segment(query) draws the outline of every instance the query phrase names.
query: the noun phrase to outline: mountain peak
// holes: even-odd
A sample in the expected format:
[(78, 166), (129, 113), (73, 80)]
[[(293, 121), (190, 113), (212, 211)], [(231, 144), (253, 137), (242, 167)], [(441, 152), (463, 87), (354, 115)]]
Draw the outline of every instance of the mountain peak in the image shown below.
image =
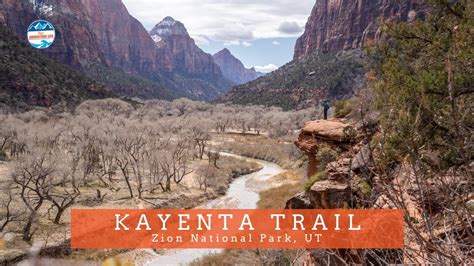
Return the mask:
[(227, 49), (229, 48), (225, 48), (223, 49), (217, 53), (230, 54), (231, 54), (230, 50)]
[(245, 68), (242, 62), (237, 58), (226, 48), (225, 48), (213, 55), (214, 60), (221, 70), (224, 76), (231, 81), (237, 84), (242, 84), (253, 80), (261, 76), (261, 73), (256, 72), (254, 68), (249, 69)]
[(175, 23), (176, 21), (173, 17), (169, 16), (165, 17), (162, 21), (163, 22)]
[(161, 21), (157, 24), (154, 27), (150, 32), (150, 34), (155, 41), (156, 42), (158, 42), (164, 37), (175, 35), (189, 36), (189, 35), (183, 23), (180, 22), (169, 16), (167, 16)]

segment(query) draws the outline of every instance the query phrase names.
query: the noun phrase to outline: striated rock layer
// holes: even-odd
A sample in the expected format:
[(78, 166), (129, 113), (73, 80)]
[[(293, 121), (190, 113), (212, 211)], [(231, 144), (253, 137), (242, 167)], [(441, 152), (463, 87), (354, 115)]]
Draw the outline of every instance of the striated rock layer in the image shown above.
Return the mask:
[(336, 52), (358, 48), (362, 48), (367, 44), (373, 41), (377, 41), (382, 38), (381, 29), (383, 22), (387, 20), (400, 21), (405, 21), (414, 19), (418, 17), (422, 17), (427, 1), (423, 0), (402, 0), (398, 1), (390, 0), (317, 0), (306, 25), (304, 34), (298, 39), (295, 48), (294, 59), (299, 59), (317, 51), (322, 52)]

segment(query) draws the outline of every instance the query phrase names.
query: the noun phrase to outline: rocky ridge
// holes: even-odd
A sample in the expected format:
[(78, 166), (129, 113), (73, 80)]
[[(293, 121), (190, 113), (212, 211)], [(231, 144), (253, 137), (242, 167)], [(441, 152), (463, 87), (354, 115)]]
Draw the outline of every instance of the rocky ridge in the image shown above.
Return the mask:
[(314, 183), (306, 194), (296, 196), (298, 199), (290, 199), (286, 207), (292, 207), (294, 201), (301, 201), (303, 197), (307, 197), (306, 201), (315, 208), (343, 208), (351, 203), (346, 201), (350, 197), (351, 189), (348, 182), (351, 160), (349, 156), (355, 152), (346, 133), (348, 129), (352, 129), (351, 125), (345, 123), (340, 121), (316, 120), (307, 122), (299, 135), (295, 145), (307, 155), (308, 161), (307, 176), (311, 177), (318, 174), (320, 162), (317, 159), (317, 155), (322, 145), (329, 145), (335, 148), (342, 150), (345, 155), (340, 157), (337, 161), (329, 164), (324, 168), (327, 175), (325, 179)]
[[(324, 209), (373, 208), (375, 202), (379, 195), (372, 190), (372, 184), (377, 180), (370, 168), (370, 161), (372, 154), (365, 143), (362, 133), (352, 124), (344, 120), (318, 120), (307, 122), (295, 142), (296, 146), (308, 156), (308, 179), (315, 175), (319, 177), (307, 190), (299, 193), (288, 200), (286, 204), (286, 209)], [(340, 259), (321, 250), (309, 250), (305, 263), (309, 265), (316, 265), (329, 263), (340, 264)], [(355, 263), (364, 263), (364, 258), (351, 250), (337, 250), (344, 261), (351, 261)], [(326, 147), (339, 151), (338, 157), (328, 163), (320, 161)]]
[[(420, 246), (416, 235), (411, 227), (416, 228), (421, 236), (428, 241), (433, 241), (450, 233), (456, 232), (461, 236), (466, 237), (461, 224), (456, 224), (449, 228), (443, 225), (443, 217), (435, 217), (434, 226), (431, 233), (423, 230), (426, 222), (422, 211), (436, 213), (436, 207), (443, 202), (443, 196), (436, 192), (440, 187), (444, 187), (449, 184), (433, 180), (428, 181), (427, 199), (420, 196), (420, 192), (414, 170), (407, 161), (402, 161), (389, 167), (388, 173), (375, 166), (377, 160), (380, 156), (380, 151), (371, 146), (373, 142), (380, 138), (381, 133), (377, 131), (377, 124), (375, 120), (365, 124), (361, 124), (346, 120), (318, 120), (306, 122), (294, 144), (308, 156), (307, 175), (309, 181), (314, 181), (305, 191), (298, 193), (289, 199), (286, 204), (286, 209), (403, 209), (405, 217), (414, 222), (410, 225), (406, 220), (405, 245), (411, 247), (407, 250), (372, 250), (364, 255), (354, 250), (335, 250), (339, 257), (335, 257), (333, 253), (320, 250), (310, 250), (305, 262), (309, 265), (327, 264), (329, 259), (331, 263), (338, 264), (339, 259), (356, 264), (372, 264), (376, 265), (385, 262), (400, 264), (415, 261), (421, 264), (427, 260), (420, 255)], [(466, 186), (468, 177), (456, 176), (448, 176), (447, 180), (461, 180), (456, 182), (455, 186)], [(328, 151), (328, 146), (333, 151), (337, 151), (337, 157)], [(329, 161), (324, 161), (329, 155), (333, 156)]]
[(225, 101), (229, 101), (239, 104), (272, 105), (281, 107), (284, 109), (297, 109), (313, 107), (319, 104), (321, 100), (328, 99), (338, 99), (340, 100), (350, 98), (359, 88), (363, 84), (362, 79), (363, 73), (362, 56), (360, 51), (351, 51), (353, 52), (341, 55), (326, 54), (322, 55), (312, 54), (306, 58), (299, 60), (295, 60), (266, 75), (248, 83), (233, 87), (223, 99)]

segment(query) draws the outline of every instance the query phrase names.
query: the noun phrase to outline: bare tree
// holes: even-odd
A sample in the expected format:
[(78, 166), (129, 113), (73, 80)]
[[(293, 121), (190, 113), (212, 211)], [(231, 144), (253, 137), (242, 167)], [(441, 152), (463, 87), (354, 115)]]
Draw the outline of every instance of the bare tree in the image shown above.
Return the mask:
[(229, 114), (225, 113), (219, 113), (215, 115), (214, 124), (214, 126), (217, 132), (220, 133), (225, 133), (229, 126), (231, 126), (232, 122), (232, 118)]
[(48, 162), (46, 154), (39, 151), (33, 156), (28, 156), (18, 165), (13, 177), (13, 182), (20, 186), (20, 196), (22, 201), (23, 201), (29, 212), (26, 223), (23, 228), (23, 240), (30, 241), (35, 231), (31, 232), (34, 221), (36, 218), (39, 211), (47, 197), (47, 192), (50, 188), (51, 184), (50, 179), (55, 170), (54, 166)]
[(17, 208), (15, 208), (12, 204), (14, 200), (12, 189), (10, 186), (6, 186), (8, 187), (3, 190), (7, 190), (4, 192), (7, 196), (6, 202), (2, 202), (1, 208), (2, 212), (2, 216), (0, 220), (1, 221), (2, 221), (0, 225), (0, 232), (3, 232), (6, 228), (9, 223), (17, 221), (22, 216), (23, 212)]
[(263, 119), (263, 110), (260, 108), (258, 108), (254, 111), (251, 123), (249, 123), (253, 128), (255, 132), (259, 135), (260, 135), (262, 121)]
[(163, 157), (160, 165), (164, 175), (166, 179), (165, 191), (171, 191), (171, 180), (178, 184), (182, 181), (184, 177), (193, 172), (188, 166), (189, 160), (188, 151), (188, 147), (185, 140), (179, 140), (175, 143), (171, 143)]
[(205, 153), (205, 150), (211, 138), (210, 134), (204, 129), (202, 127), (194, 126), (191, 130), (193, 140), (198, 152), (198, 158), (202, 160)]
[(180, 98), (172, 102), (172, 106), (179, 112), (179, 116), (183, 116), (192, 111), (195, 107), (195, 103), (192, 101), (188, 99), (184, 98)]
[(198, 184), (199, 184), (199, 188), (205, 191), (207, 191), (208, 188), (216, 185), (219, 175), (218, 169), (215, 167), (211, 165), (205, 165), (207, 166), (202, 166), (198, 168), (194, 177)]
[(120, 149), (116, 157), (115, 156), (116, 163), (119, 168), (120, 169), (123, 176), (129, 192), (130, 196), (130, 198), (134, 198), (133, 190), (130, 182), (129, 163), (130, 165), (128, 155), (126, 151), (124, 148), (120, 148)]
[(0, 153), (6, 154), (6, 150), (11, 144), (16, 135), (16, 132), (12, 130), (2, 127), (2, 129), (0, 129)]
[[(62, 154), (56, 154), (53, 158), (57, 165), (55, 169), (56, 175), (50, 177), (50, 187), (44, 191), (44, 196), (45, 200), (49, 201), (56, 210), (56, 214), (53, 220), (54, 224), (59, 224), (62, 216), (65, 211), (74, 204), (77, 197), (81, 194), (79, 189), (79, 185), (76, 181), (76, 169), (74, 169), (76, 166), (76, 161), (74, 158), (71, 160)], [(56, 178), (60, 178), (61, 186), (57, 186)]]
[(157, 187), (161, 187), (164, 193), (167, 190), (163, 184), (164, 178), (164, 174), (161, 167), (161, 163), (163, 155), (163, 150), (169, 145), (170, 139), (168, 138), (161, 138), (160, 134), (151, 130), (148, 135), (148, 143), (145, 154), (146, 166), (148, 173), (148, 185), (150, 193), (154, 193)]

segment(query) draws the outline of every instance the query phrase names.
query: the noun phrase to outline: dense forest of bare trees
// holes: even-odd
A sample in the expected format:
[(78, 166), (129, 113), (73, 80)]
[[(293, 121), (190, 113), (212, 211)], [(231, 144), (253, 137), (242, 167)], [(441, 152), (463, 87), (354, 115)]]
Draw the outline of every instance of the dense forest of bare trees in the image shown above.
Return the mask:
[[(19, 114), (0, 115), (0, 156), (12, 166), (9, 176), (2, 176), (1, 183), (2, 194), (0, 216), (0, 230), (7, 230), (11, 222), (20, 223), (24, 240), (30, 241), (35, 232), (34, 225), (38, 215), (48, 209), (53, 223), (60, 224), (62, 215), (72, 206), (85, 188), (97, 187), (97, 200), (104, 197), (103, 191), (113, 191), (122, 188), (130, 199), (142, 199), (149, 195), (169, 192), (195, 171), (194, 179), (204, 191), (215, 182), (221, 145), (213, 136), (226, 133), (265, 134), (271, 137), (284, 137), (291, 134), (314, 116), (314, 110), (287, 112), (275, 107), (243, 106), (220, 104), (215, 105), (183, 99), (172, 101), (152, 101), (132, 104), (116, 99), (85, 101), (72, 112), (55, 113), (45, 110), (40, 110)], [(193, 160), (208, 160), (209, 165), (194, 170), (190, 165)], [(14, 209), (12, 202), (16, 202)]]

